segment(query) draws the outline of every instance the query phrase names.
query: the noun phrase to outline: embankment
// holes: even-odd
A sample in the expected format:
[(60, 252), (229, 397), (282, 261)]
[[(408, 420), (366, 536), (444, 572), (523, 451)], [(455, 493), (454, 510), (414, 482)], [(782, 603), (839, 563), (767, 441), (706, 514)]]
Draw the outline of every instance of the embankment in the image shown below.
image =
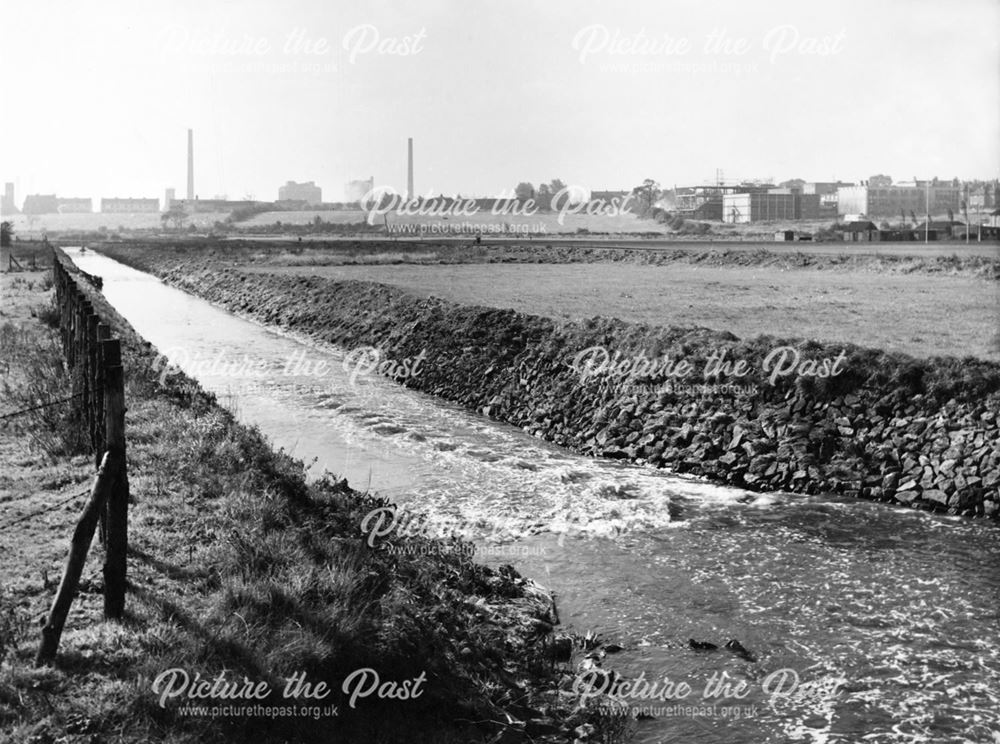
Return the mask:
[(996, 517), (1000, 506), (1000, 365), (974, 359), (938, 358), (923, 360), (876, 350), (770, 337), (747, 340), (707, 329), (654, 327), (607, 319), (560, 323), (547, 318), (411, 296), (399, 289), (379, 284), (245, 273), (205, 260), (144, 255), (140, 262), (126, 248), (105, 250), (109, 255), (160, 275), (174, 285), (257, 320), (349, 348), (377, 346), (385, 374), (411, 369), (403, 384), (454, 401), (581, 453), (651, 464), (749, 489), (843, 494), (966, 515)]

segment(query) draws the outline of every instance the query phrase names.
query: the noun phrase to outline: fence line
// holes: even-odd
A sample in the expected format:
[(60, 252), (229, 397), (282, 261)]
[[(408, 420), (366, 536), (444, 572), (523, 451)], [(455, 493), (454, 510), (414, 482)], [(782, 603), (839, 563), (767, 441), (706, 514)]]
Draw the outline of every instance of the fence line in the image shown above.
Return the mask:
[(95, 530), (100, 525), (105, 558), (102, 570), (104, 579), (104, 617), (118, 620), (124, 615), (127, 565), (128, 530), (127, 525), (129, 492), (126, 463), (124, 416), (125, 412), (124, 383), (120, 340), (112, 338), (110, 325), (104, 322), (81, 285), (85, 282), (99, 289), (100, 279), (79, 270), (62, 250), (54, 248), (52, 267), (62, 344), (67, 363), (71, 371), (72, 399), (80, 399), (79, 408), (94, 455), (97, 472), (88, 502), (76, 526), (63, 576), (42, 633), (42, 641), (36, 659), (38, 665), (51, 662), (55, 657), (67, 614), (77, 587)]

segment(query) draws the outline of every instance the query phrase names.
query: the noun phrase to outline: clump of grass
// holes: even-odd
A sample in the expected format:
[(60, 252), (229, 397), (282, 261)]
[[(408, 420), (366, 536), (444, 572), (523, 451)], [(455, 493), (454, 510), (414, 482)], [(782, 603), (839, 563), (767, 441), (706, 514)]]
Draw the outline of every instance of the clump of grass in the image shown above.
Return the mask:
[(46, 404), (69, 396), (72, 388), (70, 372), (65, 367), (59, 342), (54, 332), (38, 332), (16, 327), (13, 323), (5, 323), (0, 329), (0, 354), (6, 374), (0, 379), (0, 397), (4, 402), (2, 414), (18, 412), (40, 406), (44, 406), (9, 419), (0, 421), (0, 425), (18, 435), (28, 437), (37, 448), (52, 457), (82, 453), (87, 449), (79, 413), (71, 403), (51, 405)]
[(6, 600), (0, 595), (0, 664), (1, 666), (9, 654), (15, 654), (27, 636), (31, 626), (30, 617), (23, 607), (12, 599)]
[(53, 329), (58, 329), (61, 318), (61, 314), (59, 310), (55, 305), (54, 300), (47, 303), (41, 303), (35, 306), (32, 310), (32, 316), (37, 318), (46, 326)]

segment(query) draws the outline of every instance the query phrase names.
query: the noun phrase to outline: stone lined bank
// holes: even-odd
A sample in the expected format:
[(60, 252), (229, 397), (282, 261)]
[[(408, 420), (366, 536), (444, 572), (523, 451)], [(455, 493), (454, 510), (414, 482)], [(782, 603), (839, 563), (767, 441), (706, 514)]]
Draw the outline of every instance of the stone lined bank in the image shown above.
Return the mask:
[[(170, 257), (129, 261), (128, 249), (111, 249), (106, 254), (157, 274), (171, 284), (256, 320), (343, 347), (375, 346), (387, 361), (421, 360), (417, 373), (401, 381), (409, 387), (456, 402), (580, 453), (650, 464), (749, 489), (844, 494), (966, 515), (996, 517), (1000, 508), (1000, 365), (976, 359), (935, 358), (925, 360), (865, 348), (769, 337), (742, 340), (731, 334), (698, 328), (664, 328), (601, 318), (567, 322), (500, 309), (464, 306), (435, 298), (419, 298), (397, 288), (374, 283), (246, 273), (204, 260), (179, 261)], [(748, 373), (704, 379), (703, 372), (713, 353), (733, 363), (743, 360)], [(646, 374), (629, 376), (623, 368), (597, 365), (605, 352), (610, 362), (642, 357), (662, 362)], [(687, 362), (689, 374), (681, 376), (662, 361)], [(720, 386), (706, 393), (700, 383)]]

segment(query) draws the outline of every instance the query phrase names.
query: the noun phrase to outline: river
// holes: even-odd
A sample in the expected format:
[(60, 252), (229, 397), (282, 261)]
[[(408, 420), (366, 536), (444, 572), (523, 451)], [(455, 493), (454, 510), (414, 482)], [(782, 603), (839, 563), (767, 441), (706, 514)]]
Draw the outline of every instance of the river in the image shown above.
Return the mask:
[[(349, 351), (315, 345), (265, 328), (97, 254), (68, 250), (80, 267), (104, 278), (104, 294), (137, 331), (247, 422), (255, 424), (276, 444), (307, 462), (313, 475), (330, 472), (447, 524), (467, 526), (485, 563), (511, 563), (555, 592), (564, 626), (580, 634), (591, 631), (625, 648), (602, 662), (633, 681), (631, 703), (652, 715), (638, 720), (635, 742), (894, 742), (990, 742), (1000, 729), (1000, 552), (996, 525), (836, 497), (750, 493), (644, 467), (581, 457), (507, 426), (351, 367)], [(724, 649), (701, 651), (688, 647), (691, 638), (720, 645), (735, 637), (752, 653), (753, 661)], [(654, 699), (672, 683), (672, 700)]]

